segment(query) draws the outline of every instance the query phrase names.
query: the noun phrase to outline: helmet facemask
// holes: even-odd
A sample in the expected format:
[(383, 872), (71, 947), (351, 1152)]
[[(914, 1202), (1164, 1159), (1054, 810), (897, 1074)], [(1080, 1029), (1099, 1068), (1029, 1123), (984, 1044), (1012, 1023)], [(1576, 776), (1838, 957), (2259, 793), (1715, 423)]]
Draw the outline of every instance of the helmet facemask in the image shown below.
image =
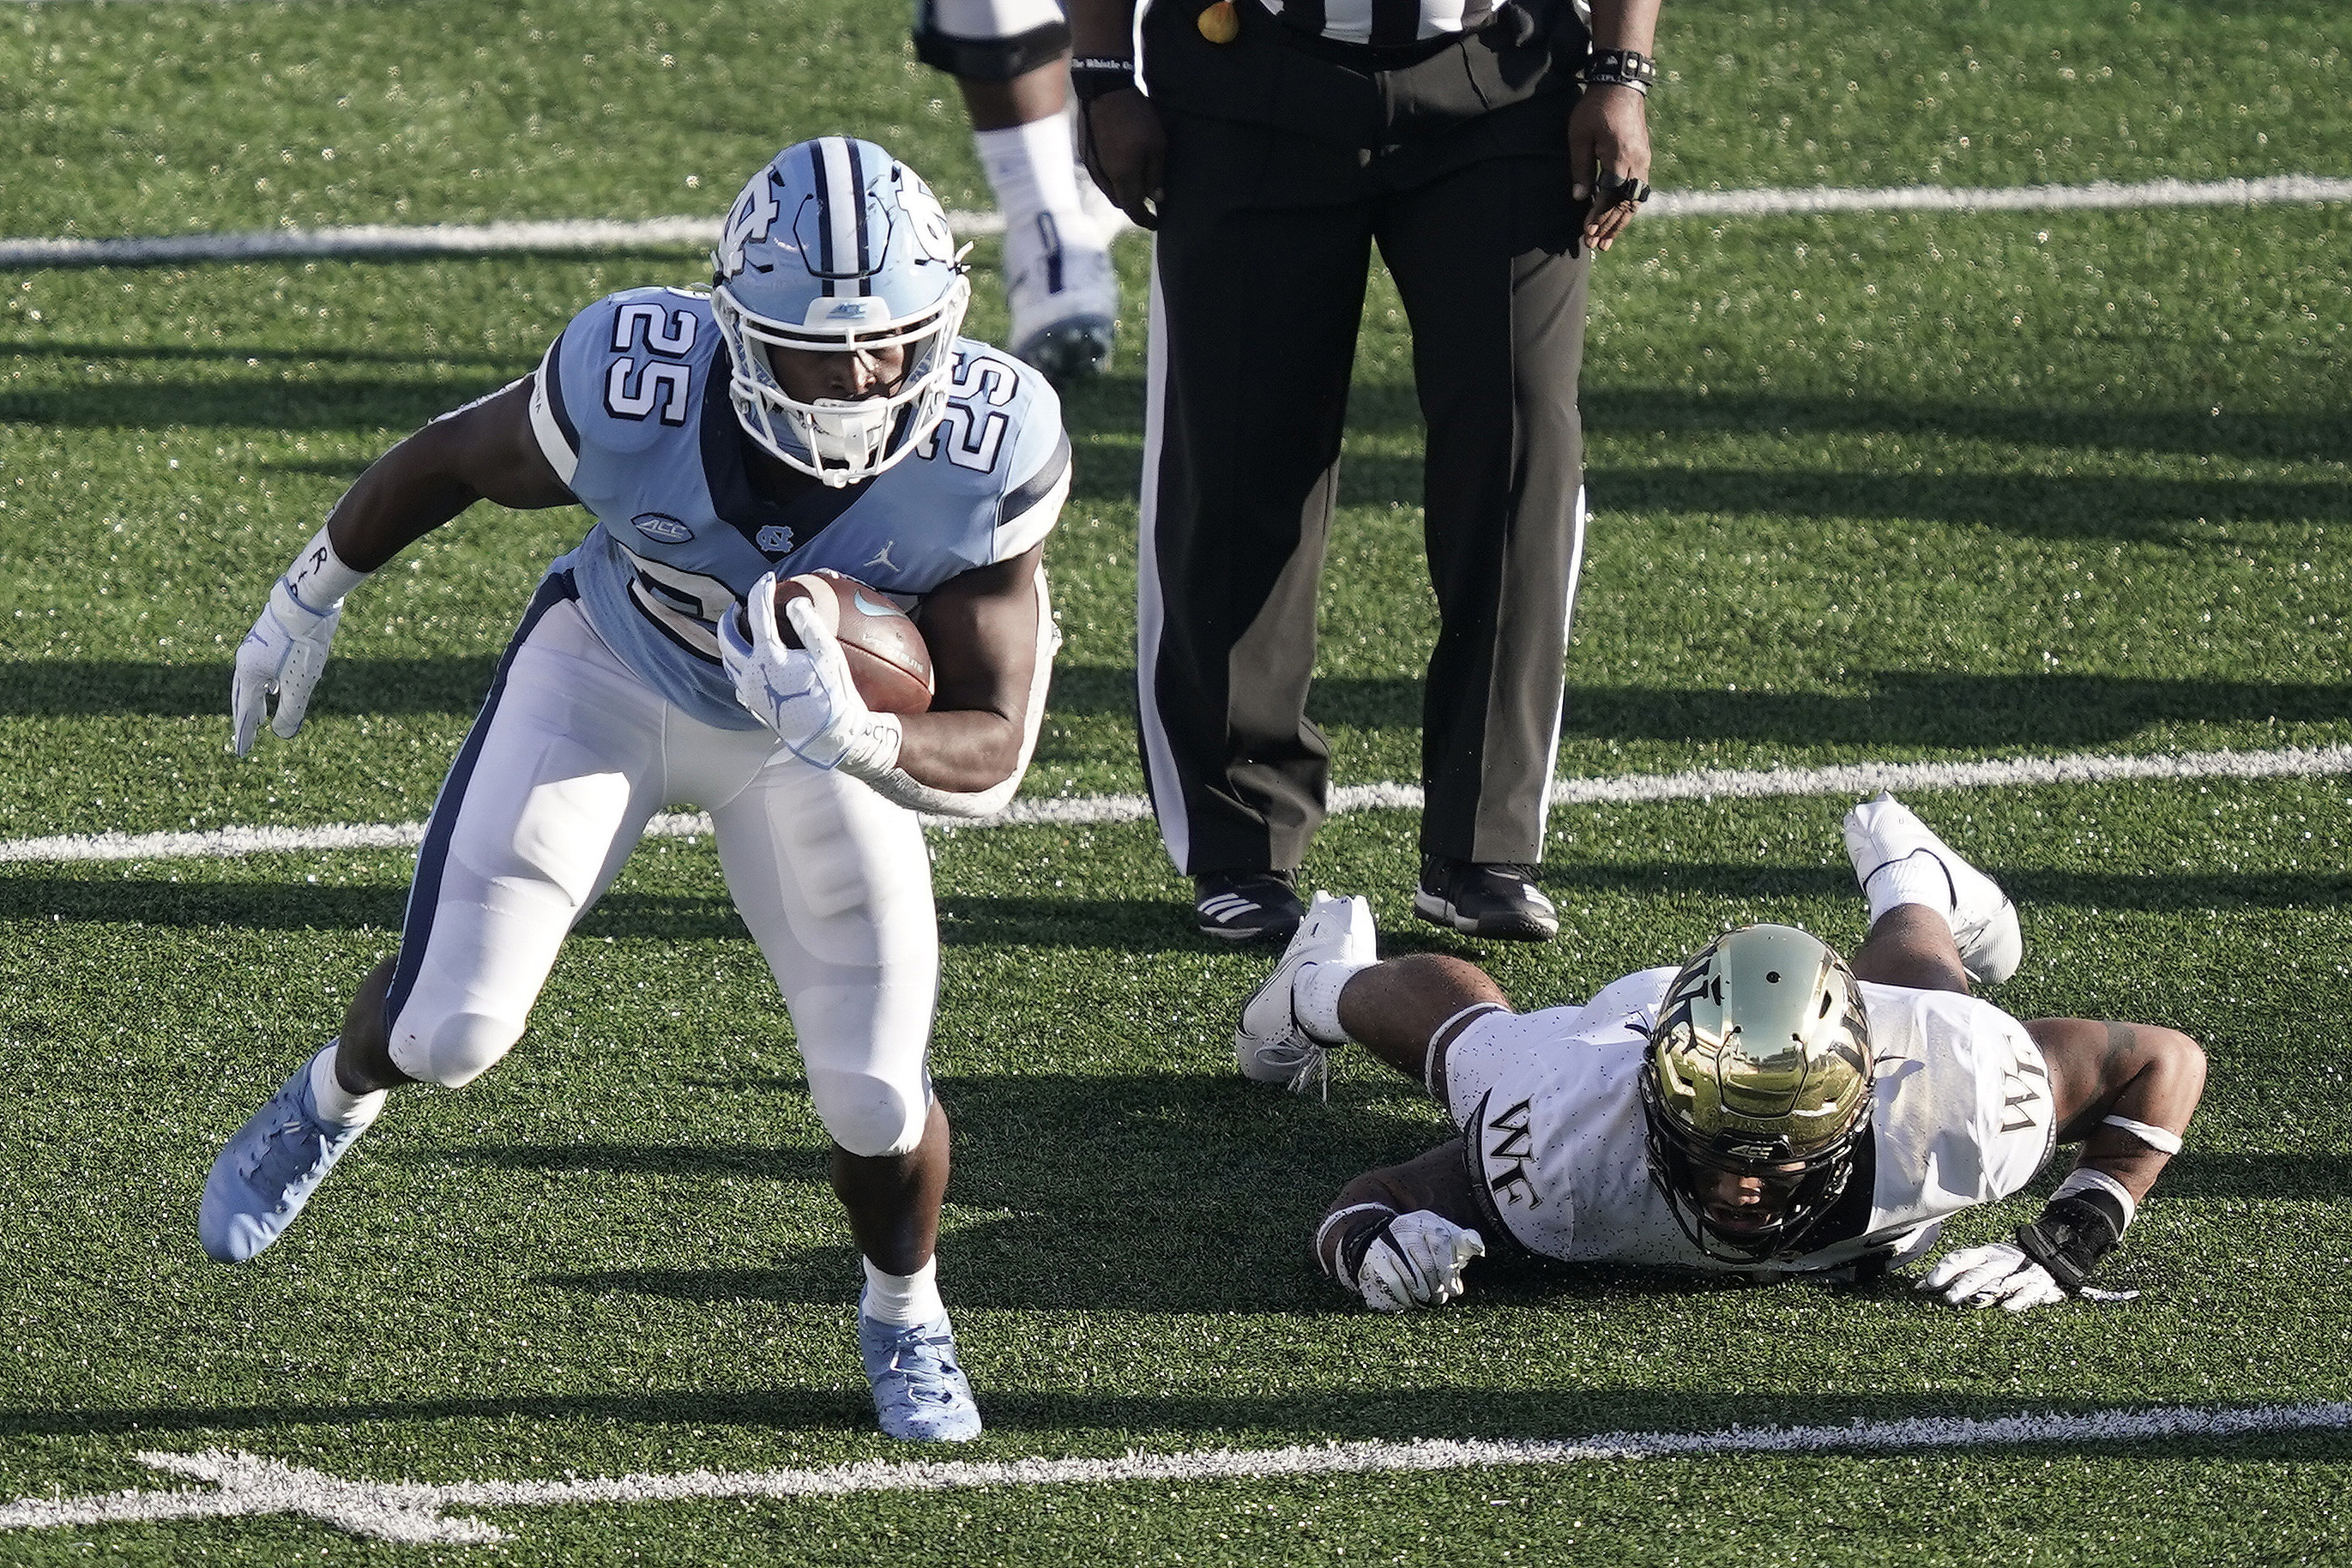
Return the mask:
[[(723, 282), (713, 289), (713, 313), (730, 354), (730, 398), (745, 430), (758, 445), (793, 468), (830, 487), (845, 487), (883, 472), (913, 452), (940, 420), (948, 396), (954, 346), (970, 299), (969, 280), (959, 274), (938, 302), (910, 317), (892, 321), (879, 298), (827, 298), (812, 301), (805, 322), (790, 323), (758, 315), (742, 305)], [(769, 354), (776, 349), (819, 353), (868, 353), (894, 347), (905, 350), (898, 376), (865, 398), (800, 400), (786, 391)]]
[[(1729, 933), (1683, 966), (1662, 1005), (1640, 1078), (1651, 1173), (1685, 1234), (1707, 1257), (1740, 1265), (1795, 1257), (1850, 1185), (1857, 1145), (1868, 1129), (1874, 1079), (1866, 1022), (1853, 975), (1834, 952), (1805, 933), (1783, 926), (1757, 926)], [(1761, 1184), (1760, 1201), (1742, 1205), (1728, 1200), (1748, 1181)]]
[[(921, 178), (873, 142), (826, 135), (786, 148), (751, 178), (727, 214), (713, 258), (712, 312), (731, 360), (729, 397), (746, 432), (765, 452), (832, 488), (851, 486), (885, 471), (924, 444), (946, 412), (959, 333), (971, 294), (966, 270), (943, 210)], [(867, 397), (801, 399), (787, 392), (775, 353), (875, 352), (903, 349), (900, 374)]]

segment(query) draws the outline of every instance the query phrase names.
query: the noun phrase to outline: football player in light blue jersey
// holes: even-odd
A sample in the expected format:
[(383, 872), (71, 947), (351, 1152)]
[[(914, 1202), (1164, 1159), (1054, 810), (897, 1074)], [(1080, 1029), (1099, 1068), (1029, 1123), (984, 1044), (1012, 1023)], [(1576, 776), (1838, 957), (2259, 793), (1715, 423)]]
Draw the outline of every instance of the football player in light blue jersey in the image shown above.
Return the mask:
[[(903, 1439), (968, 1439), (982, 1425), (937, 1287), (933, 1252), (949, 1168), (948, 1124), (926, 1070), (939, 946), (919, 813), (985, 816), (1011, 798), (1034, 749), (1056, 646), (1041, 553), (1069, 486), (1069, 449), (1052, 390), (1034, 369), (958, 335), (970, 289), (943, 212), (921, 179), (875, 144), (833, 136), (790, 147), (752, 178), (727, 217), (709, 295), (656, 288), (612, 295), (578, 314), (529, 378), (433, 422), (368, 468), (278, 584), (236, 658), (232, 750), (248, 752), (274, 694), (276, 734), (298, 731), (349, 592), (405, 546), (482, 498), (516, 509), (582, 504), (594, 526), (542, 579), (431, 813), (398, 952), (362, 983), (341, 1028), (228, 1141), (204, 1189), (199, 1236), (215, 1259), (242, 1263), (271, 1246), (399, 1085), (467, 1083), (516, 1043), (564, 935), (609, 885), (656, 812), (688, 803), (709, 811), (728, 888), (789, 1005), (815, 1108), (833, 1141), (832, 1178), (866, 1263), (857, 1335), (884, 1430)], [(937, 668), (934, 706), (918, 715), (869, 712), (833, 637), (803, 603), (790, 606), (800, 646), (786, 646), (772, 604), (776, 578), (831, 567), (916, 606)]]

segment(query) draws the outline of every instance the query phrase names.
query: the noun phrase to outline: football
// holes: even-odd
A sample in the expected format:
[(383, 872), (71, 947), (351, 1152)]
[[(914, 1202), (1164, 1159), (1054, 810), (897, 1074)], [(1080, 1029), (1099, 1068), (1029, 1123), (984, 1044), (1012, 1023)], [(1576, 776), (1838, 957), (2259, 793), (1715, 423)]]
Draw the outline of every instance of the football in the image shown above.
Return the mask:
[(885, 595), (858, 580), (828, 569), (778, 580), (775, 592), (778, 630), (788, 646), (801, 646), (785, 608), (795, 598), (809, 598), (840, 643), (855, 685), (871, 710), (905, 714), (928, 710), (934, 692), (933, 666), (926, 642), (912, 619)]

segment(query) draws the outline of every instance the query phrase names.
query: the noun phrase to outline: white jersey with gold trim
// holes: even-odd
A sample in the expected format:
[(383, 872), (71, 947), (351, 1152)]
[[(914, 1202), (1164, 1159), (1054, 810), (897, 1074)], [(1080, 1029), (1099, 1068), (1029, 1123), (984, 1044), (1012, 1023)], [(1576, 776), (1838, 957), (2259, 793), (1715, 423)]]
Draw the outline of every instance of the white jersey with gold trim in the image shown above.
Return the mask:
[(1522, 1016), (1498, 1011), (1473, 1020), (1446, 1049), (1445, 1100), (1465, 1137), (1469, 1173), (1486, 1222), (1536, 1254), (1557, 1258), (1765, 1276), (1828, 1270), (1870, 1260), (1898, 1264), (1926, 1253), (1949, 1215), (2014, 1194), (2029, 1181), (2055, 1146), (2054, 1104), (2045, 1061), (2021, 1022), (1989, 1004), (1962, 994), (1861, 984), (1876, 1068), (1871, 1136), (1863, 1141), (1848, 1192), (1808, 1239), (1814, 1250), (1758, 1266), (1710, 1258), (1689, 1239), (1650, 1176), (1638, 1078), (1651, 1023), (1676, 970), (1664, 966), (1620, 978), (1581, 1007), (1560, 1007)]

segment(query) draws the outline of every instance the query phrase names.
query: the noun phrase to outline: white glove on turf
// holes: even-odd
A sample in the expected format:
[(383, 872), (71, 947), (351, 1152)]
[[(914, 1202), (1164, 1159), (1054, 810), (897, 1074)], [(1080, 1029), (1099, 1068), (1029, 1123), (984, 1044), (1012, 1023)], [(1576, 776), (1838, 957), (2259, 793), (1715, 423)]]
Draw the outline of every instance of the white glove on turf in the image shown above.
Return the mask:
[(2012, 1313), (2066, 1300), (2067, 1293), (2043, 1267), (2031, 1259), (2019, 1246), (2010, 1243), (1995, 1243), (1951, 1253), (1941, 1258), (1916, 1289), (1939, 1294), (1948, 1305), (1983, 1308), (1997, 1304)]
[(1382, 1311), (1402, 1311), (1415, 1306), (1436, 1306), (1465, 1293), (1463, 1272), (1470, 1261), (1485, 1254), (1483, 1240), (1475, 1231), (1461, 1227), (1432, 1211), (1403, 1213), (1384, 1223), (1366, 1252), (1355, 1284), (1367, 1305)]
[(747, 597), (748, 638), (732, 614), (721, 617), (719, 632), (723, 665), (740, 703), (777, 735), (799, 760), (824, 770), (843, 768), (856, 777), (872, 778), (895, 766), (902, 732), (894, 715), (874, 715), (856, 688), (840, 645), (808, 598), (793, 600), (786, 612), (803, 647), (790, 648), (781, 638), (774, 608), (775, 575), (772, 571), (753, 585)]
[(323, 613), (307, 609), (295, 599), (282, 576), (274, 585), (266, 606), (236, 653), (231, 695), (233, 731), (228, 749), (241, 758), (250, 751), (272, 692), (278, 698), (270, 727), (280, 738), (292, 738), (301, 726), (313, 690), (322, 672), (342, 610), (340, 601)]

